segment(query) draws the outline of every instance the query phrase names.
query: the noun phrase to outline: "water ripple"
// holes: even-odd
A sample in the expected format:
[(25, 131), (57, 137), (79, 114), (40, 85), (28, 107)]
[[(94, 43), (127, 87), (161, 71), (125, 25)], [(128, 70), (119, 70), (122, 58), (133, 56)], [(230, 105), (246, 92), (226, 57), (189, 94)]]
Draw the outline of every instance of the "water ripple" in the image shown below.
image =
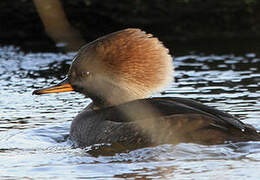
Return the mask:
[[(32, 91), (37, 88), (56, 83), (64, 77), (75, 53), (32, 53), (24, 52), (13, 46), (0, 47), (0, 102), (1, 106), (0, 113), (0, 163), (1, 179), (19, 179), (23, 178), (46, 179), (65, 179), (83, 178), (102, 179), (108, 178), (173, 179), (201, 179), (211, 177), (255, 179), (260, 176), (255, 170), (260, 167), (260, 146), (259, 142), (234, 143), (230, 144), (206, 146), (195, 144), (162, 145), (107, 155), (98, 154), (94, 156), (89, 149), (93, 149), (93, 145), (84, 149), (74, 148), (68, 138), (70, 122), (76, 114), (84, 108), (91, 101), (76, 93), (53, 94), (40, 96), (31, 96)], [(195, 99), (209, 105), (231, 113), (259, 129), (260, 105), (260, 58), (258, 54), (253, 52), (244, 52), (244, 55), (228, 54), (209, 54), (192, 52), (179, 55), (174, 59), (175, 71), (175, 82), (159, 96), (175, 96)]]

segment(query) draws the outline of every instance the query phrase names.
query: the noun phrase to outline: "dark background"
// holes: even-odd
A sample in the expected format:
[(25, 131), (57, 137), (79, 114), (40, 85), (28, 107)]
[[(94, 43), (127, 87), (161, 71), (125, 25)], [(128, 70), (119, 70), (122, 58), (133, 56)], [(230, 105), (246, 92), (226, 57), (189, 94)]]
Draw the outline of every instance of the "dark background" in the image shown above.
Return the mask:
[[(114, 0), (110, 0), (106, 1), (102, 0), (61, 0), (67, 17), (72, 25), (79, 30), (87, 42), (93, 40), (102, 35), (128, 27), (133, 27), (140, 28), (159, 37), (163, 41), (167, 44), (172, 42), (187, 43), (205, 40), (250, 39), (255, 40), (260, 38), (260, 9), (258, 0), (126, 0), (122, 1)], [(0, 3), (0, 44), (11, 44), (23, 46), (52, 46), (53, 42), (46, 34), (43, 25), (35, 8), (32, 0), (2, 0)]]

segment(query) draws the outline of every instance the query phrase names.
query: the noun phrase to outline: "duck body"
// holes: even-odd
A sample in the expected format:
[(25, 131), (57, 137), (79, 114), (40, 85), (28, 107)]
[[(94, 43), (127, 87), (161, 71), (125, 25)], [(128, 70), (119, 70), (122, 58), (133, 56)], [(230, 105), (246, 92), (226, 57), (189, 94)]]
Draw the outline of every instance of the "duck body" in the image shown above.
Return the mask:
[[(120, 143), (131, 146), (147, 146), (156, 144), (167, 143), (176, 144), (182, 142), (188, 142), (204, 144), (218, 144), (232, 141), (233, 142), (241, 141), (260, 140), (260, 136), (254, 128), (249, 125), (243, 123), (231, 115), (200, 103), (190, 99), (173, 97), (163, 97), (159, 98), (152, 98), (136, 100), (119, 105), (96, 110), (86, 109), (74, 118), (70, 131), (70, 139), (79, 146), (82, 147), (94, 144), (107, 143)], [(153, 113), (147, 112), (147, 110), (143, 111), (143, 108), (147, 109), (147, 106), (152, 112), (157, 111), (156, 115)], [(136, 113), (134, 117), (131, 116), (132, 112)], [(154, 138), (151, 134), (155, 135)]]
[(126, 29), (98, 38), (98, 39), (83, 46), (75, 57), (72, 63), (67, 76), (62, 82), (54, 86), (35, 90), (33, 94), (38, 94), (56, 93), (70, 91), (75, 91), (83, 94), (92, 100), (92, 104), (85, 109), (73, 120), (70, 131), (70, 139), (77, 145), (81, 147), (99, 143), (120, 143), (128, 145), (134, 145), (138, 147), (155, 144), (189, 142), (207, 144), (217, 144), (232, 141), (241, 141), (260, 140), (260, 136), (254, 128), (240, 121), (236, 118), (226, 113), (194, 101), (189, 99), (174, 97), (148, 98), (154, 93), (161, 91), (164, 87), (172, 82), (173, 76), (173, 59), (169, 53), (169, 51), (157, 38), (138, 29)]

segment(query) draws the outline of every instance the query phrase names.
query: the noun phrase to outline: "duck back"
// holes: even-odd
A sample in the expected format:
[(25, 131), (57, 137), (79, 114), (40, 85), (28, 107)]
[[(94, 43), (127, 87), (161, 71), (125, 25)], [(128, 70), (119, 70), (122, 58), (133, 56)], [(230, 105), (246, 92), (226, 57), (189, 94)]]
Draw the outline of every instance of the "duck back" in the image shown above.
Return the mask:
[(70, 138), (78, 146), (82, 147), (94, 144), (107, 143), (121, 143), (127, 145), (142, 146), (146, 146), (165, 143), (176, 144), (182, 142), (187, 142), (203, 144), (218, 144), (231, 141), (234, 142), (241, 141), (260, 140), (260, 136), (256, 129), (249, 125), (242, 122), (233, 116), (229, 114), (211, 107), (202, 104), (191, 99), (171, 97), (163, 97), (159, 98), (152, 98), (136, 100), (122, 104), (96, 110), (86, 109), (76, 116), (72, 123), (70, 131)]

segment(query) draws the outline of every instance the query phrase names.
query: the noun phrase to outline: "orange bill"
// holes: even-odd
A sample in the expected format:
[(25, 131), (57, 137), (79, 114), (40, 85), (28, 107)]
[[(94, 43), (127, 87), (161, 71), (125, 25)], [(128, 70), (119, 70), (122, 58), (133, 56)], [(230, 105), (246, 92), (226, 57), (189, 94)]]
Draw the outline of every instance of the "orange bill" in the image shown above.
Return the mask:
[(38, 95), (42, 94), (55, 93), (63, 92), (74, 91), (74, 89), (69, 83), (66, 78), (65, 80), (64, 80), (60, 83), (56, 85), (49, 87), (40, 89), (33, 91), (32, 95), (33, 94)]

